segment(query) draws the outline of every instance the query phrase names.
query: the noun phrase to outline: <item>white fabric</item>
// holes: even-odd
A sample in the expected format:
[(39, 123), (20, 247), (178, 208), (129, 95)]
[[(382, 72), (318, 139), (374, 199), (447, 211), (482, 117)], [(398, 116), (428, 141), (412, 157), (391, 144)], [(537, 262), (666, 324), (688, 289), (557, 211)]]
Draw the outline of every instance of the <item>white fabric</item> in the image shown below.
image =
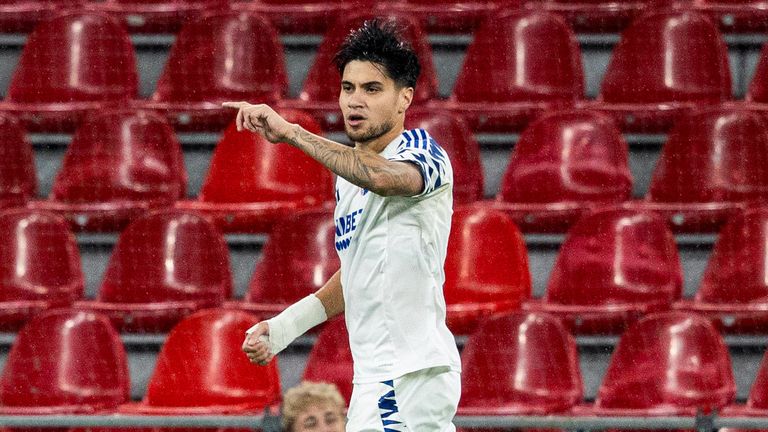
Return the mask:
[[(268, 341), (272, 354), (276, 354), (283, 350), (294, 340), (315, 326), (327, 320), (325, 309), (321, 301), (313, 294), (311, 294), (295, 303), (276, 316), (266, 321), (269, 327)], [(256, 330), (258, 324), (245, 331), (249, 334)]]
[(347, 432), (371, 432), (394, 431), (429, 432), (452, 432), (456, 430), (452, 420), (456, 413), (461, 391), (460, 374), (445, 367), (441, 367), (412, 372), (396, 379), (385, 382), (378, 382), (354, 385), (346, 428)]
[(460, 361), (454, 338), (445, 324), (446, 308), (443, 294), (444, 266), (452, 212), (452, 169), (446, 153), (424, 130), (406, 131), (388, 145), (380, 154), (388, 159), (413, 162), (422, 172), (426, 187), (416, 197), (382, 197), (354, 185), (342, 178), (337, 178), (336, 187), (337, 206), (335, 210), (336, 248), (341, 261), (341, 279), (345, 302), (345, 315), (354, 362), (354, 383), (378, 382), (399, 377), (413, 371), (440, 366), (460, 372)]

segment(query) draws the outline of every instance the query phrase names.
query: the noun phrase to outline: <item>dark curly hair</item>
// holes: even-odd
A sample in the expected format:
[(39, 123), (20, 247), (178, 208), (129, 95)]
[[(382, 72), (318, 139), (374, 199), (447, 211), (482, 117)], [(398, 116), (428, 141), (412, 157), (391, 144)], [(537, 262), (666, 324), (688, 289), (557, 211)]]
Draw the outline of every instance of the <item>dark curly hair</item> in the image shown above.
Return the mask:
[(411, 45), (401, 38), (402, 28), (393, 20), (387, 20), (380, 18), (366, 20), (360, 28), (352, 31), (345, 39), (334, 58), (334, 62), (341, 75), (348, 63), (355, 60), (362, 61), (368, 61), (383, 66), (385, 75), (392, 79), (399, 87), (411, 87), (415, 88), (421, 69), (418, 59)]

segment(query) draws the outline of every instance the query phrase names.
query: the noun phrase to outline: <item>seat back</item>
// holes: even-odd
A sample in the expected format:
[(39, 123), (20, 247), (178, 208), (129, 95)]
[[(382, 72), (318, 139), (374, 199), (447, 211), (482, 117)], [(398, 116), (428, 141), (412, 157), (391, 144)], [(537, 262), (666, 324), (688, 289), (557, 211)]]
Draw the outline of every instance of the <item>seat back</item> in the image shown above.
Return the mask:
[(145, 215), (131, 223), (121, 234), (111, 256), (98, 296), (100, 301), (115, 303), (157, 303), (179, 301), (193, 301), (205, 304), (219, 304), (232, 295), (232, 278), (230, 270), (228, 249), (222, 233), (208, 220), (198, 215), (177, 210), (164, 210)]
[[(224, 203), (234, 203), (280, 201), (293, 201), (309, 203), (317, 203), (333, 200), (333, 176), (327, 169), (299, 150), (287, 144), (272, 144), (259, 135), (246, 131), (238, 132), (233, 122), (225, 131), (215, 150), (208, 172), (202, 186), (198, 199), (202, 201)], [(282, 110), (280, 114), (290, 122), (300, 124), (307, 130), (316, 134), (321, 134), (319, 125), (308, 114), (298, 111)]]
[(473, 41), (467, 50), (465, 59), (454, 86), (452, 98), (460, 102), (571, 101), (583, 98), (584, 82), (580, 50), (574, 33), (565, 21), (556, 15), (538, 11), (509, 11), (489, 16), (475, 33)]
[(764, 103), (768, 102), (768, 44), (764, 44), (759, 56), (759, 58), (752, 80), (750, 83), (745, 96), (745, 100), (755, 102)]
[(276, 360), (266, 367), (251, 364), (241, 349), (246, 330), (257, 322), (257, 318), (244, 312), (228, 310), (211, 309), (198, 312), (186, 318), (173, 328), (159, 354), (155, 369), (150, 379), (143, 402), (148, 407), (177, 408), (210, 407), (233, 412), (259, 412), (266, 407), (281, 402), (281, 393), (278, 369)]
[(544, 415), (566, 411), (582, 400), (583, 389), (575, 340), (558, 320), (545, 314), (518, 312), (488, 319), (469, 337), (462, 353), (463, 372), (462, 377), (462, 392), (459, 410), (471, 414)]
[(670, 11), (666, 10), (643, 15), (622, 33), (620, 41), (614, 50), (601, 86), (599, 99), (611, 103), (643, 103), (688, 102), (717, 103), (731, 98), (731, 81), (727, 49), (718, 29), (707, 16), (693, 11)]
[(25, 133), (18, 120), (9, 115), (0, 114), (0, 208), (7, 206), (20, 205), (37, 195), (37, 182), (33, 151), (30, 143), (26, 138)]
[(479, 147), (472, 132), (466, 123), (461, 117), (446, 111), (422, 110), (414, 110), (406, 113), (406, 129), (421, 128), (426, 130), (448, 154), (453, 171), (454, 182), (453, 191), (454, 203), (458, 204), (474, 202), (483, 198), (483, 190), (484, 182)]
[(346, 326), (343, 318), (337, 318), (327, 323), (321, 332), (309, 355), (303, 375), (303, 380), (329, 382), (335, 384), (349, 405), (351, 399), (353, 373), (353, 360), (349, 344), (349, 338)]
[(563, 111), (544, 116), (530, 125), (522, 134), (511, 156), (509, 164), (503, 178), (498, 198), (506, 202), (529, 203), (583, 202), (594, 203), (605, 203), (620, 202), (630, 198), (632, 189), (632, 178), (629, 168), (627, 145), (618, 129), (609, 118), (589, 111)]
[(680, 414), (693, 415), (699, 410), (707, 413), (733, 402), (735, 394), (735, 386), (728, 349), (719, 333), (708, 320), (694, 313), (674, 312), (664, 312), (650, 315), (638, 322), (623, 334), (612, 356), (595, 402), (596, 409), (633, 410), (673, 415)]
[(307, 210), (288, 217), (275, 225), (264, 248), (260, 259), (256, 265), (245, 300), (249, 302), (288, 306), (321, 288), (340, 268), (340, 262), (334, 246), (335, 238), (334, 212), (327, 210)]
[(119, 22), (105, 14), (75, 11), (63, 13), (40, 24), (28, 38), (10, 83), (6, 100), (21, 103), (46, 103), (98, 101), (123, 102), (135, 98), (138, 88), (138, 76), (132, 43), (128, 34)]
[(768, 199), (768, 125), (759, 113), (735, 109), (702, 109), (684, 116), (679, 119), (670, 133), (654, 170), (647, 196), (649, 200), (659, 202), (738, 202)]
[(172, 48), (166, 65), (158, 81), (156, 90), (150, 99), (161, 102), (208, 102), (217, 103), (234, 100), (249, 100), (269, 103), (278, 100), (287, 92), (287, 81), (282, 48), (275, 30), (266, 18), (253, 13), (229, 11), (207, 13), (183, 26)]
[(0, 381), (0, 405), (7, 407), (48, 407), (70, 413), (82, 413), (113, 409), (129, 400), (130, 379), (128, 373), (126, 354), (119, 336), (107, 318), (94, 313), (68, 310), (56, 310), (42, 313), (31, 320), (19, 333), (6, 362)]
[(63, 160), (62, 166), (55, 179), (51, 194), (53, 200), (75, 203), (129, 201), (144, 201), (168, 204), (185, 196), (187, 179), (181, 147), (172, 129), (164, 118), (152, 112), (125, 110), (110, 110), (101, 114), (87, 117), (76, 132)]
[[(299, 98), (306, 101), (337, 101), (340, 91), (341, 77), (334, 63), (333, 58), (340, 46), (351, 31), (360, 27), (365, 21), (381, 15), (367, 12), (341, 16), (329, 29), (326, 33), (308, 73)], [(417, 21), (413, 17), (389, 12), (382, 15), (386, 21), (392, 21), (402, 29), (402, 37), (411, 44), (419, 60), (421, 72), (417, 82), (413, 99), (416, 103), (426, 101), (437, 96), (437, 75), (432, 60), (432, 51), (426, 36)]]

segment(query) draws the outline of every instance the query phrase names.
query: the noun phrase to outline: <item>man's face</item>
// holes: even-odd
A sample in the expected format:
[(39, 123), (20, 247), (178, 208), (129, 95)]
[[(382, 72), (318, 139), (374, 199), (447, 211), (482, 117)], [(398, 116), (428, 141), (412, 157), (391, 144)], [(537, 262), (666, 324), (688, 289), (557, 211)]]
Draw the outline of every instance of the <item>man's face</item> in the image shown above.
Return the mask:
[(348, 63), (343, 72), (339, 102), (344, 118), (345, 132), (353, 142), (366, 143), (376, 139), (384, 135), (402, 122), (402, 115), (410, 102), (412, 89), (406, 88), (398, 88), (394, 81), (383, 73), (383, 66), (366, 61), (355, 60)]
[(310, 404), (307, 409), (298, 416), (293, 427), (293, 432), (344, 432), (345, 427), (344, 414), (336, 407), (331, 404)]

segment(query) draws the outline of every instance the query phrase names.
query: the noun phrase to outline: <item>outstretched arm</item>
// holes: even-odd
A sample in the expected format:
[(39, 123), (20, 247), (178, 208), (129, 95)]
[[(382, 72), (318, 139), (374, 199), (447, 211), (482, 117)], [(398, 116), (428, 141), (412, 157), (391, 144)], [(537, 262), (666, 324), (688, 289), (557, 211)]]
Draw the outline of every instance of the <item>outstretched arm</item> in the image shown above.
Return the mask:
[(300, 149), (336, 174), (356, 185), (381, 196), (411, 196), (419, 194), (424, 189), (424, 181), (418, 168), (413, 163), (398, 161), (391, 161), (375, 153), (347, 146), (316, 135), (303, 129), (300, 125), (289, 123), (267, 105), (254, 105), (244, 102), (226, 102), (224, 106), (238, 109), (236, 124), (239, 131), (244, 129), (261, 134), (271, 142), (285, 142)]
[(251, 362), (263, 365), (267, 365), (277, 353), (281, 351), (296, 338), (311, 328), (343, 312), (344, 308), (344, 303), (340, 271), (339, 269), (317, 292), (306, 297), (288, 308), (274, 318), (260, 322), (248, 330), (242, 348)]

